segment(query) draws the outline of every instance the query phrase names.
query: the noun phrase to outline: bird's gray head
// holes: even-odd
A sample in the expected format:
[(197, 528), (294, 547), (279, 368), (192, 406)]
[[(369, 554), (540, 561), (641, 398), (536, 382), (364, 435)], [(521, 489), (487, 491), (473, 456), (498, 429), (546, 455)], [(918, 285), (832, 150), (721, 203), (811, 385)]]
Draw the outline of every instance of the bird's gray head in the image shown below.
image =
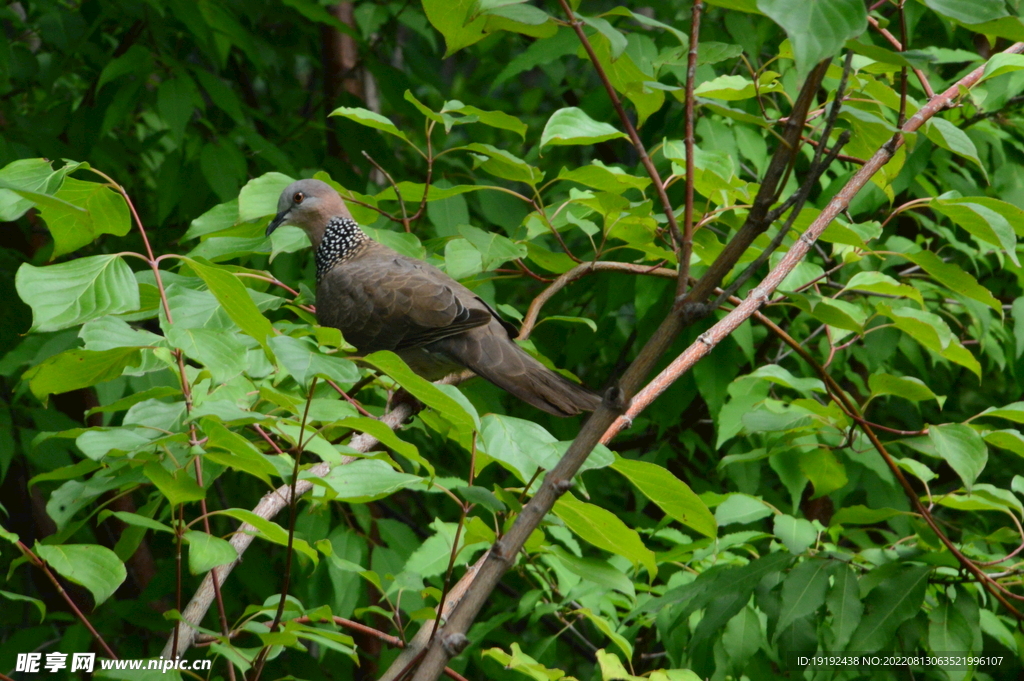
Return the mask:
[(314, 249), (318, 248), (329, 221), (333, 218), (346, 218), (351, 219), (351, 215), (344, 202), (336, 190), (326, 183), (315, 179), (305, 179), (294, 182), (284, 189), (279, 199), (277, 216), (269, 223), (266, 232), (268, 236), (279, 226), (289, 224), (302, 228), (309, 237)]

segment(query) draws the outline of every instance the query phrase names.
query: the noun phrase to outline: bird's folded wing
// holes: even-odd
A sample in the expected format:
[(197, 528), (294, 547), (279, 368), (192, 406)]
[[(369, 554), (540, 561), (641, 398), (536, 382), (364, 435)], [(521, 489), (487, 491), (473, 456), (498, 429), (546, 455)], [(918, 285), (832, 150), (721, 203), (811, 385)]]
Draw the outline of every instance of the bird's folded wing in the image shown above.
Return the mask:
[(478, 304), (476, 298), (464, 301), (460, 286), (443, 273), (421, 262), (395, 254), (387, 257), (367, 257), (347, 262), (331, 271), (321, 279), (317, 297), (318, 317), (321, 324), (341, 329), (349, 341), (365, 352), (383, 349), (399, 350), (418, 347), (490, 322), (493, 317), (487, 306)]

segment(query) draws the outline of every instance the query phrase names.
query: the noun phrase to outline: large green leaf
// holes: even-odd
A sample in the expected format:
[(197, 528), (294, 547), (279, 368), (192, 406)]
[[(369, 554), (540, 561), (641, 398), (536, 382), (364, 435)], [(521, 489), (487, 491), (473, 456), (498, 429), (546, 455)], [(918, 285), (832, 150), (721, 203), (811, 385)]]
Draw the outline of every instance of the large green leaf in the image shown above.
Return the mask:
[(718, 528), (714, 516), (703, 501), (683, 482), (665, 468), (652, 463), (617, 457), (612, 467), (628, 479), (648, 498), (660, 507), (668, 516), (708, 537), (716, 537)]
[(891, 649), (892, 637), (900, 624), (918, 614), (928, 583), (928, 577), (931, 571), (930, 567), (904, 565), (894, 574), (872, 590), (865, 601), (866, 613), (852, 636), (849, 646), (850, 651), (867, 652)]
[(88, 589), (92, 593), (96, 607), (105, 602), (124, 581), (127, 575), (124, 565), (114, 552), (104, 546), (80, 544), (46, 545), (36, 543), (35, 552), (63, 577)]
[(988, 180), (987, 172), (979, 157), (977, 147), (968, 135), (951, 122), (939, 117), (935, 117), (928, 122), (924, 129), (926, 134), (931, 141), (941, 147), (970, 160), (978, 167), (986, 181)]
[(810, 559), (801, 563), (789, 573), (782, 585), (782, 608), (776, 628), (776, 636), (796, 620), (810, 615), (817, 611), (820, 606), (824, 604), (829, 583), (829, 574), (831, 566), (828, 561), (819, 559)]
[(968, 24), (979, 24), (1005, 17), (1009, 14), (1006, 9), (1004, 0), (971, 0), (967, 3), (960, 0), (923, 0), (924, 4), (940, 14), (960, 22)]
[(31, 331), (37, 332), (54, 331), (78, 325), (107, 314), (117, 314), (137, 310), (140, 306), (139, 286), (131, 270), (119, 255), (96, 255), (45, 267), (37, 267), (23, 263), (16, 274), (16, 285), (19, 296), (32, 307), (33, 321)]
[(184, 258), (183, 261), (187, 263), (206, 284), (230, 318), (246, 333), (256, 339), (271, 358), (273, 357), (267, 340), (274, 336), (275, 332), (271, 324), (262, 314), (248, 293), (247, 289), (230, 271), (211, 265), (204, 264), (192, 259)]
[(833, 574), (833, 582), (826, 599), (827, 608), (833, 619), (831, 629), (832, 636), (831, 649), (842, 652), (859, 624), (863, 614), (864, 607), (861, 601), (857, 578), (857, 574), (851, 566), (840, 563)]
[(33, 394), (42, 399), (51, 394), (58, 394), (91, 386), (118, 377), (127, 366), (137, 366), (141, 361), (139, 348), (125, 347), (101, 351), (73, 349), (53, 356), (25, 372), (22, 378), (28, 381)]
[(485, 37), (484, 28), (487, 19), (482, 16), (470, 20), (470, 13), (476, 4), (476, 0), (423, 0), (423, 6), (427, 19), (444, 37), (447, 48), (445, 54), (445, 58), (461, 49), (477, 42)]
[(330, 116), (338, 116), (350, 119), (362, 125), (385, 132), (398, 137), (404, 140), (407, 140), (406, 134), (399, 130), (395, 124), (383, 115), (360, 107), (340, 107), (331, 112)]
[(316, 375), (349, 386), (359, 380), (359, 370), (349, 359), (320, 353), (315, 344), (307, 340), (282, 335), (270, 338), (269, 343), (281, 365), (301, 384), (307, 386)]
[(987, 464), (988, 458), (988, 449), (984, 441), (978, 433), (968, 426), (960, 423), (928, 427), (929, 437), (937, 452), (959, 476), (968, 492)]
[(189, 531), (183, 535), (188, 544), (188, 564), (190, 573), (194, 575), (203, 574), (213, 568), (230, 563), (238, 558), (238, 554), (235, 548), (228, 542), (222, 539), (203, 532), (195, 531)]
[(337, 466), (322, 479), (331, 488), (338, 499), (355, 503), (364, 503), (386, 497), (393, 493), (410, 486), (420, 484), (424, 479), (418, 476), (396, 471), (385, 462), (376, 459), (357, 461), (345, 466)]
[(580, 501), (568, 493), (555, 503), (553, 511), (575, 534), (594, 546), (626, 558), (635, 564), (643, 565), (647, 570), (651, 580), (658, 574), (654, 553), (645, 546), (638, 533), (626, 525), (617, 515), (602, 507)]
[(569, 107), (557, 110), (549, 118), (541, 135), (541, 147), (549, 145), (589, 145), (617, 138), (623, 138), (627, 136), (609, 124), (593, 120), (583, 110), (576, 107)]
[(815, 0), (811, 2), (804, 0), (757, 0), (757, 8), (781, 26), (785, 31), (792, 45), (797, 69), (800, 74), (806, 74), (821, 60), (834, 56), (849, 38), (854, 38), (867, 29), (867, 16), (865, 3), (858, 0)]
[(467, 409), (468, 403), (464, 404), (447, 394), (438, 387), (414, 373), (398, 356), (389, 351), (378, 351), (363, 358), (364, 362), (378, 369), (396, 381), (413, 396), (442, 415), (455, 426), (468, 432), (480, 429), (479, 416)]
[(71, 178), (65, 178), (62, 188), (53, 195), (19, 190), (14, 191), (34, 203), (48, 227), (54, 240), (54, 258), (76, 250), (90, 243), (101, 234), (125, 235), (131, 227), (128, 207), (121, 195), (105, 185), (94, 182), (87, 182)]

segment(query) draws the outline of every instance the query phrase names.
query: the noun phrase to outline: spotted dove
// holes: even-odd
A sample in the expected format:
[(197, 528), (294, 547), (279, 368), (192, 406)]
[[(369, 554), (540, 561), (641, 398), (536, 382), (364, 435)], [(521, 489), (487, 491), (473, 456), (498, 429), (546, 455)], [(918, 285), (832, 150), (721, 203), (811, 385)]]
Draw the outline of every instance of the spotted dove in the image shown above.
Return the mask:
[(433, 381), (465, 367), (540, 410), (562, 417), (596, 409), (601, 397), (546, 368), (512, 341), (517, 331), (477, 295), (435, 267), (369, 239), (355, 221), (338, 193), (329, 184), (308, 178), (289, 185), (279, 199), (277, 215), (266, 228), (268, 235), (282, 224), (293, 224), (305, 230), (315, 251), (317, 279), (316, 302), (318, 323), (341, 330), (346, 340), (364, 354), (387, 349), (399, 354), (415, 372)]

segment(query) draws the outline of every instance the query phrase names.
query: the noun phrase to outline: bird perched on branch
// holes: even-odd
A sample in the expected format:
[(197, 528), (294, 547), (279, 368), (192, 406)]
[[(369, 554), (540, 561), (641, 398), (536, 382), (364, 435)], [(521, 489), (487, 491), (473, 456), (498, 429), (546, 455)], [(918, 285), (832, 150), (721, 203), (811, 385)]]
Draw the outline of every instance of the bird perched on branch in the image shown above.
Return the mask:
[(341, 330), (346, 340), (364, 354), (380, 350), (395, 351), (419, 374), (433, 381), (465, 367), (539, 409), (563, 418), (596, 409), (601, 397), (546, 368), (513, 342), (517, 329), (503, 319), (476, 294), (431, 265), (403, 255), (370, 239), (354, 220), (340, 196), (329, 184), (308, 178), (289, 185), (279, 199), (277, 214), (267, 227), (267, 236), (281, 225), (292, 224), (305, 230), (315, 251), (317, 278), (316, 303), (318, 323)]

